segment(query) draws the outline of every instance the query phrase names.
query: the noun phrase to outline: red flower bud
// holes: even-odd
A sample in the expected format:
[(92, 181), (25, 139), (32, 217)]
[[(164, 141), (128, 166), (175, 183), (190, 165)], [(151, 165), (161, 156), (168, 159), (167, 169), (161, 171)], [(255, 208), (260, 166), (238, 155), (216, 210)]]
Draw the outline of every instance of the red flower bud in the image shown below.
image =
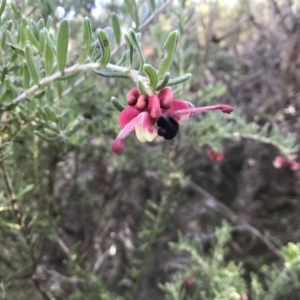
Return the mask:
[(169, 109), (170, 108), (174, 97), (173, 96), (173, 92), (171, 88), (167, 87), (166, 87), (159, 92), (158, 97), (160, 101), (160, 104), (161, 108), (165, 109)]
[(128, 105), (132, 106), (136, 104), (138, 99), (140, 95), (138, 89), (136, 88), (132, 88), (132, 89), (128, 91), (126, 98)]
[(146, 108), (148, 104), (148, 96), (146, 95), (140, 95), (136, 103), (135, 108), (136, 108), (141, 111), (144, 111)]

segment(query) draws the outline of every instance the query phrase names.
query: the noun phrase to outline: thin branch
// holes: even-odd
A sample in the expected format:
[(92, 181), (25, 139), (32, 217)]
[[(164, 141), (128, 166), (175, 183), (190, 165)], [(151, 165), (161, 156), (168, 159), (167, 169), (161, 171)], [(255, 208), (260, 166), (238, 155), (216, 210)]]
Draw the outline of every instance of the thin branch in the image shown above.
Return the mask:
[(279, 259), (283, 261), (283, 257), (279, 250), (275, 246), (270, 240), (266, 237), (257, 229), (244, 220), (233, 211), (224, 204), (218, 200), (212, 195), (205, 190), (193, 181), (189, 180), (188, 182), (188, 186), (198, 193), (204, 197), (205, 204), (208, 208), (216, 210), (227, 218), (233, 223), (241, 225), (248, 231), (261, 240)]

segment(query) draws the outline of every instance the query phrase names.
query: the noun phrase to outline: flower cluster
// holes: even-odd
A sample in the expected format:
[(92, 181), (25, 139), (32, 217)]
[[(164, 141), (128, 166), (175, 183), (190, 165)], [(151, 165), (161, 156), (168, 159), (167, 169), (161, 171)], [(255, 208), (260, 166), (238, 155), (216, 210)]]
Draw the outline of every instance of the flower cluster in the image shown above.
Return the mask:
[(291, 169), (293, 171), (297, 171), (299, 168), (299, 164), (295, 159), (298, 157), (295, 155), (291, 155), (287, 158), (286, 158), (282, 156), (278, 156), (274, 159), (273, 164), (274, 167), (277, 168), (287, 167)]
[(157, 94), (153, 94), (150, 96), (144, 94), (140, 94), (137, 88), (133, 88), (128, 92), (126, 97), (128, 106), (120, 112), (119, 119), (119, 123), (121, 130), (112, 144), (112, 151), (116, 153), (122, 150), (124, 146), (123, 141), (129, 134), (134, 132), (139, 141), (144, 142), (152, 142), (158, 135), (164, 137), (164, 139), (169, 140), (175, 137), (178, 132), (179, 128), (178, 122), (188, 119), (191, 115), (202, 113), (213, 110), (220, 110), (224, 113), (229, 113), (233, 111), (233, 108), (229, 105), (217, 105), (195, 108), (190, 102), (179, 99), (174, 99), (172, 88), (166, 87)]

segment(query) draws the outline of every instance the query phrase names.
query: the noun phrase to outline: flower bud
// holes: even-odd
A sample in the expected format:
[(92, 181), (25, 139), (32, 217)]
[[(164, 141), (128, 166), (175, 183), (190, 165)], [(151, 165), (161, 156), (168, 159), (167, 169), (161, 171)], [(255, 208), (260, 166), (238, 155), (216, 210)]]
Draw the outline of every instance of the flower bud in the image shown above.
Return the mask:
[(141, 111), (144, 111), (146, 108), (148, 104), (148, 96), (146, 95), (140, 95), (136, 103), (135, 108), (136, 108)]
[(148, 107), (147, 108), (150, 114), (151, 118), (156, 119), (160, 118), (162, 114), (162, 109), (161, 111), (160, 103), (159, 99), (157, 95), (154, 94), (150, 96), (149, 99)]
[(158, 97), (160, 101), (160, 104), (161, 108), (166, 109), (170, 108), (174, 97), (173, 96), (173, 92), (171, 88), (167, 87), (166, 87), (159, 92)]
[(128, 91), (126, 98), (128, 105), (132, 106), (136, 104), (138, 99), (140, 95), (138, 89), (136, 88), (132, 88), (132, 89)]

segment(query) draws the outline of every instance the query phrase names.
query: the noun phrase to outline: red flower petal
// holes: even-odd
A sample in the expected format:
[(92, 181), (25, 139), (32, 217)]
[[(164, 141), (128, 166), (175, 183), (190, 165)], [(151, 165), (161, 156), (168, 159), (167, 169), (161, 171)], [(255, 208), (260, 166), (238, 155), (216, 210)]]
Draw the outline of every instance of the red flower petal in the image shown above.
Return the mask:
[(119, 119), (119, 123), (122, 128), (124, 127), (131, 121), (139, 115), (142, 112), (137, 109), (133, 107), (128, 107), (126, 108), (120, 112)]

